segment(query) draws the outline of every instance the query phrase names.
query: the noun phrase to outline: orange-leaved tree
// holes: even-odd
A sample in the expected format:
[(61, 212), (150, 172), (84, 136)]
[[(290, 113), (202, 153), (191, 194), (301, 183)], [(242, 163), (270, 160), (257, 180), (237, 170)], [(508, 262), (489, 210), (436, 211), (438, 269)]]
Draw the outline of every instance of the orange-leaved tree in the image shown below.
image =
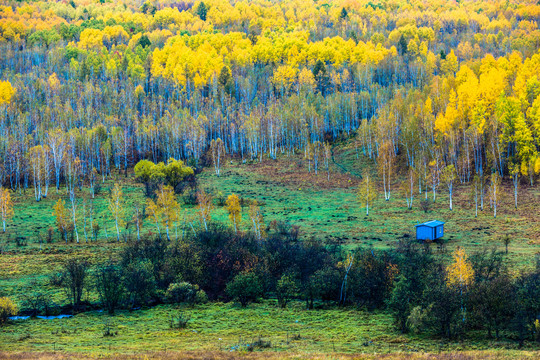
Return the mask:
[(240, 224), (241, 220), (241, 207), (239, 197), (235, 194), (231, 194), (233, 195), (228, 196), (226, 203), (226, 208), (229, 214), (229, 218), (233, 225), (235, 230), (235, 232), (237, 232), (238, 224)]
[(466, 316), (466, 308), (464, 302), (464, 294), (469, 286), (474, 282), (474, 270), (471, 264), (467, 259), (467, 256), (464, 249), (458, 246), (454, 252), (453, 257), (453, 261), (447, 268), (446, 282), (447, 286), (458, 290), (460, 294), (461, 300), (462, 318), (464, 323)]
[(161, 220), (166, 229), (167, 240), (170, 240), (169, 230), (173, 223), (178, 220), (178, 213), (179, 205), (176, 199), (173, 187), (168, 185), (162, 186), (156, 191), (157, 199), (157, 209), (160, 215)]
[(3, 232), (6, 232), (6, 221), (11, 218), (12, 218), (14, 214), (13, 207), (13, 203), (9, 190), (2, 187), (1, 189), (0, 187), (0, 209), (2, 218), (3, 226)]
[(6, 103), (6, 104), (10, 102), (12, 97), (15, 93), (15, 89), (14, 89), (9, 81), (0, 81), (0, 105)]
[(65, 200), (59, 199), (56, 203), (53, 208), (54, 209), (53, 214), (56, 219), (56, 223), (58, 230), (63, 237), (67, 244), (67, 232), (69, 225), (68, 216), (69, 216), (65, 207)]
[(375, 186), (374, 182), (370, 174), (366, 171), (363, 175), (362, 180), (358, 186), (357, 193), (357, 198), (361, 206), (365, 206), (366, 212), (366, 216), (370, 215), (369, 214), (369, 210), (377, 196), (377, 190)]
[(200, 190), (197, 194), (198, 209), (200, 221), (204, 226), (206, 231), (208, 228), (208, 223), (211, 219), (211, 212), (213, 208), (212, 196), (204, 191), (205, 190)]

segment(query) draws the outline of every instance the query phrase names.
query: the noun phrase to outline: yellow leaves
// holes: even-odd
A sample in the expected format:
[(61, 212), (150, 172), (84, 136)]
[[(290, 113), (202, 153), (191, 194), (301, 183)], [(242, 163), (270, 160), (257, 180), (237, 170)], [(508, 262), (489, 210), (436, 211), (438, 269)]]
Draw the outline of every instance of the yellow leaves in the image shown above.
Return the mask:
[(148, 217), (153, 217), (155, 218), (157, 224), (157, 218), (158, 220), (160, 214), (158, 205), (150, 198), (147, 198), (146, 201), (146, 212)]
[(527, 161), (523, 161), (522, 160), (521, 165), (519, 170), (522, 176), (528, 176), (529, 172), (529, 168), (528, 163)]
[(117, 65), (116, 61), (112, 58), (110, 58), (105, 64), (105, 66), (106, 72), (108, 76), (112, 77), (116, 76), (117, 72)]
[(441, 71), (446, 75), (452, 75), (456, 73), (458, 69), (458, 60), (453, 50), (451, 50), (449, 54), (446, 55), (446, 59), (445, 60), (441, 60)]
[(408, 44), (407, 47), (408, 52), (413, 56), (415, 56), (419, 55), (419, 48), (418, 43), (414, 40), (416, 39), (411, 39)]
[(457, 110), (463, 119), (469, 118), (474, 107), (475, 106), (478, 94), (478, 80), (475, 74), (469, 67), (465, 66), (461, 66), (460, 70), (456, 73), (456, 83), (458, 84), (457, 88), (458, 104)]
[(534, 130), (534, 135), (538, 138), (540, 135), (540, 94), (533, 102), (531, 107), (527, 110), (527, 114), (528, 122), (532, 124), (533, 132)]
[(58, 90), (60, 86), (60, 82), (56, 74), (57, 73), (54, 73), (50, 75), (47, 81), (48, 85), (52, 91), (56, 91)]
[[(0, 187), (0, 211), (2, 218), (4, 222), (4, 224), (6, 220), (10, 218), (14, 215), (13, 207), (13, 203), (9, 190), (2, 187)], [(5, 228), (4, 226), (4, 230), (5, 232)]]
[(290, 89), (295, 80), (296, 76), (298, 70), (288, 65), (282, 65), (275, 70), (273, 75), (272, 82), (276, 88), (283, 89), (286, 91)]
[(182, 16), (180, 11), (176, 8), (166, 7), (156, 12), (153, 17), (156, 24), (161, 26), (165, 26), (182, 21)]
[[(153, 76), (161, 76), (172, 79), (182, 85), (186, 85), (188, 81), (193, 81), (197, 87), (206, 84), (217, 74), (224, 65), (233, 64), (245, 66), (254, 62), (282, 64), (276, 68), (272, 81), (276, 85), (287, 87), (291, 85), (298, 73), (300, 64), (313, 65), (319, 60), (333, 64), (338, 70), (347, 64), (377, 64), (392, 52), (379, 44), (359, 42), (357, 45), (353, 40), (345, 40), (340, 37), (327, 38), (321, 41), (309, 42), (309, 33), (302, 31), (289, 34), (273, 33), (258, 37), (257, 41), (254, 45), (244, 34), (232, 32), (225, 34), (202, 33), (191, 36), (177, 36), (171, 37), (163, 48), (156, 48), (153, 53), (152, 72)], [(305, 75), (304, 80), (311, 82)]]
[(236, 194), (232, 194), (227, 198), (226, 205), (226, 209), (229, 214), (229, 218), (233, 225), (236, 231), (238, 226), (241, 222), (241, 207), (239, 198)]
[(456, 107), (457, 103), (457, 97), (455, 91), (451, 89), (450, 94), (449, 103), (447, 106), (445, 114), (439, 113), (435, 121), (435, 129), (442, 134), (448, 135), (450, 131), (453, 127), (456, 120), (458, 116), (458, 112)]
[(65, 201), (61, 199), (59, 199), (55, 204), (53, 207), (53, 216), (55, 216), (56, 220), (56, 224), (59, 231), (65, 235), (68, 225), (68, 215), (67, 211), (65, 207)]
[(207, 230), (207, 225), (211, 218), (211, 212), (214, 207), (212, 201), (212, 196), (204, 191), (205, 190), (201, 190), (197, 192), (197, 197), (198, 209), (200, 221), (205, 227)]
[(106, 26), (103, 30), (103, 34), (105, 39), (112, 41), (120, 42), (121, 41), (125, 41), (130, 38), (129, 37), (128, 33), (125, 31), (123, 27), (119, 25), (114, 25), (116, 26)]
[(87, 28), (81, 32), (80, 36), (80, 40), (78, 44), (80, 48), (88, 49), (93, 48), (100, 48), (103, 44), (103, 35), (100, 29), (95, 29)]
[(173, 222), (178, 219), (178, 215), (179, 205), (176, 199), (174, 191), (172, 186), (165, 186), (161, 185), (159, 190), (156, 191), (157, 197), (157, 210), (161, 217), (163, 223), (167, 228), (171, 226)]
[(372, 202), (376, 199), (377, 195), (377, 189), (372, 178), (371, 177), (368, 172), (365, 172), (362, 177), (362, 179), (358, 186), (356, 195), (360, 205), (366, 207), (366, 215), (369, 215), (369, 208), (372, 204)]
[(0, 5), (0, 15), (3, 17), (10, 17), (14, 15), (13, 8), (10, 6), (4, 6)]
[(473, 283), (474, 277), (474, 271), (471, 264), (467, 261), (467, 256), (464, 249), (458, 246), (454, 252), (453, 257), (454, 261), (447, 269), (447, 277), (446, 282), (448, 287), (458, 287), (463, 288)]
[(472, 58), (473, 54), (473, 49), (469, 41), (465, 41), (460, 43), (457, 48), (458, 54), (460, 58), (464, 60), (468, 60)]
[(123, 193), (121, 188), (119, 184), (116, 182), (111, 192), (111, 195), (109, 199), (109, 204), (108, 208), (112, 216), (115, 220), (119, 226), (123, 226), (124, 222), (122, 217), (124, 212), (124, 208)]
[(140, 84), (136, 87), (135, 92), (135, 96), (137, 97), (144, 96), (145, 94), (145, 92), (142, 86)]
[(0, 324), (1, 324), (8, 320), (9, 317), (12, 316), (16, 315), (18, 311), (17, 307), (13, 301), (10, 298), (6, 297), (0, 297)]
[(5, 103), (9, 103), (15, 93), (15, 89), (14, 89), (9, 81), (0, 81), (0, 105), (4, 104)]
[(153, 54), (153, 62), (151, 71), (154, 76), (161, 76), (172, 79), (185, 87), (188, 81), (192, 81), (196, 87), (200, 87), (208, 83), (214, 75), (217, 75), (223, 66), (223, 60), (214, 47), (208, 43), (204, 43), (199, 47), (194, 50), (187, 46), (182, 38), (177, 36), (170, 39), (167, 44), (163, 49), (156, 49)]
[(426, 115), (432, 114), (433, 110), (432, 100), (431, 97), (428, 96), (424, 104), (424, 106), (423, 110)]
[(485, 129), (486, 121), (486, 116), (485, 107), (481, 104), (477, 104), (473, 109), (472, 115), (471, 124), (476, 130), (480, 135), (484, 133)]
[(115, 46), (126, 44), (128, 43), (130, 37), (128, 33), (124, 29), (121, 25), (116, 25), (114, 26), (108, 26), (103, 29), (102, 34), (103, 34), (102, 39), (103, 44), (108, 48), (110, 48), (114, 45)]
[(34, 7), (28, 4), (27, 4), (18, 8), (17, 7), (17, 11), (20, 15), (29, 14), (27, 15), (32, 15), (34, 11)]
[(310, 92), (314, 89), (316, 84), (312, 71), (306, 68), (304, 68), (299, 72), (298, 77), (298, 81), (300, 88), (300, 89), (305, 91)]
[(113, 26), (106, 26), (103, 30), (88, 28), (82, 31), (80, 35), (80, 39), (78, 45), (80, 48), (87, 49), (99, 49), (105, 45), (109, 46), (127, 43), (129, 39), (129, 34), (125, 31), (123, 27), (119, 25)]

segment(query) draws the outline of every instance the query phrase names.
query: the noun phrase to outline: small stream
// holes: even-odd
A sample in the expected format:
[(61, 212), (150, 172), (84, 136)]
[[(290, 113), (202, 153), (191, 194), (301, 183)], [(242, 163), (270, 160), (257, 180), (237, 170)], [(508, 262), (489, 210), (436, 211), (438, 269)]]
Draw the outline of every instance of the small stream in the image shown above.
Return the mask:
[[(70, 318), (74, 316), (72, 315), (57, 315), (55, 316), (37, 316), (35, 317), (39, 319), (50, 320), (57, 319)], [(31, 316), (13, 316), (9, 317), (9, 320), (17, 321), (18, 320), (26, 320), (31, 318)]]

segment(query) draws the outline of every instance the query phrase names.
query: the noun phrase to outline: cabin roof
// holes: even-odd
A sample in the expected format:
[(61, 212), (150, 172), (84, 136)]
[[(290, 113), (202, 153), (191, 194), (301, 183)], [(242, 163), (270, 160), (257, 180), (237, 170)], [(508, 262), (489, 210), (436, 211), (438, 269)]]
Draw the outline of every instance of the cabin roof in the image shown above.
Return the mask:
[(416, 225), (416, 227), (422, 226), (433, 227), (431, 228), (436, 227), (444, 224), (444, 222), (436, 220), (432, 220), (432, 221), (425, 222), (421, 224)]

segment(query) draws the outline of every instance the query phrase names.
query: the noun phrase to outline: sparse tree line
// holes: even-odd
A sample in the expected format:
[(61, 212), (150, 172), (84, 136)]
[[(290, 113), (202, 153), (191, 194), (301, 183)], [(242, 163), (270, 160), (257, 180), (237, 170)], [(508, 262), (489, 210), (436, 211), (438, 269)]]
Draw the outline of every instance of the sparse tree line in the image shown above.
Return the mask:
[[(234, 300), (244, 307), (261, 299), (275, 299), (277, 306), (285, 308), (290, 301), (303, 301), (307, 309), (331, 309), (337, 306), (349, 306), (372, 310), (385, 309), (393, 315), (397, 329), (403, 332), (423, 333), (448, 338), (466, 338), (469, 332), (483, 332), (488, 338), (513, 339), (522, 345), (526, 341), (539, 341), (540, 285), (540, 261), (535, 269), (515, 273), (507, 263), (505, 253), (494, 249), (480, 251), (469, 256), (459, 247), (454, 251), (450, 260), (444, 249), (436, 254), (430, 248), (404, 237), (395, 248), (386, 251), (363, 247), (347, 252), (338, 245), (323, 244), (312, 238), (304, 238), (298, 227), (275, 221), (266, 226), (267, 237), (260, 239), (254, 231), (242, 232), (215, 222), (175, 240), (167, 240), (165, 236), (146, 237), (126, 244), (117, 260), (92, 265), (81, 259), (68, 260), (60, 274), (51, 277), (51, 284), (65, 288), (70, 305), (63, 309), (81, 311), (99, 306), (112, 314), (117, 310), (166, 303), (194, 304), (217, 300)], [(55, 311), (50, 305), (38, 301), (25, 304), (25, 312)], [(86, 295), (90, 290), (99, 293), (99, 304), (90, 304)]]
[[(80, 243), (80, 231), (86, 243), (96, 241), (101, 237), (115, 237), (118, 242), (131, 240), (134, 230), (138, 241), (144, 235), (153, 233), (166, 236), (167, 240), (184, 238), (187, 232), (196, 232), (198, 228), (207, 229), (216, 207), (224, 209), (228, 214), (231, 224), (235, 232), (246, 228), (251, 229), (260, 240), (265, 236), (265, 225), (262, 211), (259, 205), (265, 205), (256, 200), (244, 198), (234, 194), (225, 197), (222, 193), (207, 189), (199, 188), (193, 168), (187, 166), (181, 161), (170, 158), (167, 163), (160, 162), (155, 164), (148, 160), (141, 160), (134, 168), (135, 179), (144, 185), (143, 191), (147, 199), (143, 202), (132, 202), (128, 205), (122, 186), (116, 182), (105, 197), (107, 207), (99, 212), (93, 199), (97, 191), (91, 192), (90, 197), (82, 193), (72, 185), (68, 186), (67, 200), (62, 196), (51, 206), (57, 232), (62, 241)], [(0, 214), (3, 224), (3, 232), (6, 233), (6, 224), (14, 215), (14, 204), (9, 189), (0, 188)], [(46, 242), (52, 242), (54, 229), (51, 225), (46, 236)], [(181, 205), (195, 206), (194, 212), (188, 213), (187, 209)], [(110, 223), (114, 223), (114, 234), (107, 233)], [(242, 224), (242, 212), (247, 208), (247, 215)], [(74, 174), (71, 183), (78, 177)], [(40, 243), (43, 234), (38, 235)], [(147, 233), (143, 234), (144, 226)]]
[(363, 175), (356, 189), (356, 198), (361, 208), (365, 209), (367, 217), (373, 208), (375, 200), (379, 197), (382, 188), (384, 192), (384, 200), (389, 201), (394, 192), (388, 178), (392, 171), (397, 172), (396, 177), (400, 182), (396, 190), (399, 194), (399, 198), (403, 198), (408, 210), (414, 209), (413, 203), (417, 204), (423, 210), (427, 213), (436, 199), (438, 192), (442, 191), (448, 195), (448, 203), (450, 211), (454, 209), (454, 197), (458, 188), (469, 188), (468, 204), (472, 204), (474, 216), (478, 217), (479, 212), (489, 208), (494, 217), (497, 218), (497, 211), (503, 200), (511, 196), (514, 209), (518, 210), (518, 190), (521, 184), (519, 175), (515, 171), (509, 179), (511, 183), (511, 194), (504, 191), (503, 178), (498, 172), (494, 171), (488, 176), (475, 174), (470, 183), (458, 183), (455, 166), (451, 165), (446, 166), (438, 170), (432, 163), (430, 169), (423, 175), (427, 177), (422, 180), (422, 175), (418, 169), (394, 166), (393, 168), (378, 165), (378, 178), (368, 170), (364, 171)]

